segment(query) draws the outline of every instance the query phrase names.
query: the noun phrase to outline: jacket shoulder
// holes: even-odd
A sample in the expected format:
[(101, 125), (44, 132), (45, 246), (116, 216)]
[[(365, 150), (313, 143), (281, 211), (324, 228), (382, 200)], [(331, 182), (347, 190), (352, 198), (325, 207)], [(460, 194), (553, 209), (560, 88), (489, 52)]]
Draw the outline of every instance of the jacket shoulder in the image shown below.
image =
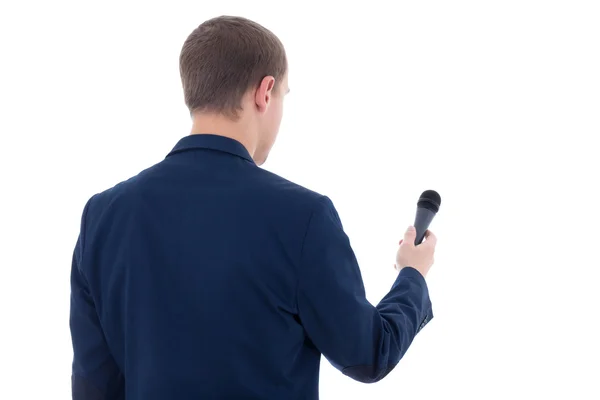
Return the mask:
[(261, 169), (257, 172), (261, 175), (257, 189), (264, 191), (265, 195), (287, 203), (302, 207), (306, 207), (312, 209), (328, 199), (325, 195), (314, 190), (308, 188), (267, 170)]

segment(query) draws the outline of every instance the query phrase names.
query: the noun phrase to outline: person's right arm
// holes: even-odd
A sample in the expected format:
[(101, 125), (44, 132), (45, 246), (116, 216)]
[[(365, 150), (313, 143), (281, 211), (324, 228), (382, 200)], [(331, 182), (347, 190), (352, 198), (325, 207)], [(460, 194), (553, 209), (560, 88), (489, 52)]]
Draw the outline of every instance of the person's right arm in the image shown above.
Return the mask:
[(427, 286), (423, 275), (416, 269), (409, 266), (402, 268), (390, 291), (377, 306), (373, 306), (366, 298), (364, 286), (357, 261), (334, 206), (328, 197), (323, 197), (311, 217), (304, 241), (299, 269), (298, 298), (299, 317), (309, 338), (330, 363), (351, 378), (364, 383), (372, 383), (381, 380), (395, 367), (406, 352), (416, 335), (433, 317)]

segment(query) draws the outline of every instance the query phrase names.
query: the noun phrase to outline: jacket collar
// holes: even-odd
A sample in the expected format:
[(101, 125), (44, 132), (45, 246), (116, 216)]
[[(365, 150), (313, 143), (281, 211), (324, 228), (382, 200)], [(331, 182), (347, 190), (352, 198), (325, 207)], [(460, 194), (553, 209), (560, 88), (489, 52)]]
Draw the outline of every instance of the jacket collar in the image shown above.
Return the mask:
[(174, 154), (197, 149), (209, 149), (228, 153), (237, 156), (255, 164), (247, 149), (238, 141), (227, 137), (213, 134), (192, 134), (179, 140), (179, 141), (167, 156), (168, 157)]

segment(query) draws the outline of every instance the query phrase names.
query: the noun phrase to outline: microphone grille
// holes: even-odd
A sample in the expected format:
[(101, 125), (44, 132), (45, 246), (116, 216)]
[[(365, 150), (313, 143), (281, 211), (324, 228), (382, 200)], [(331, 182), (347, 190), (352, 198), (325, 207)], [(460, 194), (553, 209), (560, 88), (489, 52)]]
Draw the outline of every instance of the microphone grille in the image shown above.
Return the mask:
[(421, 195), (417, 204), (417, 207), (425, 208), (437, 213), (441, 204), (441, 197), (436, 191), (432, 190), (425, 190)]

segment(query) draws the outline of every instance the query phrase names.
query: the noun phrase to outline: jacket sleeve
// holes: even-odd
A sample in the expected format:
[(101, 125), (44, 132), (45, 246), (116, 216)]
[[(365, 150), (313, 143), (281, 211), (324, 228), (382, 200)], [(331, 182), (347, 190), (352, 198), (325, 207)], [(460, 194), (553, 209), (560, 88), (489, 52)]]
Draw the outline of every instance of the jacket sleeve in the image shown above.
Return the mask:
[(106, 342), (91, 292), (83, 271), (82, 259), (85, 233), (85, 219), (89, 203), (85, 208), (83, 215), (80, 234), (77, 241), (73, 255), (71, 271), (70, 324), (73, 352), (72, 374), (71, 379), (73, 400), (111, 400), (124, 399), (124, 384), (123, 377), (111, 354)]
[(329, 198), (323, 197), (311, 217), (304, 241), (298, 275), (298, 310), (300, 319), (310, 340), (332, 365), (354, 380), (366, 383), (372, 383), (381, 380), (395, 367), (406, 352), (416, 335), (433, 317), (427, 286), (423, 276), (416, 270), (410, 267), (403, 268), (387, 294), (376, 307), (367, 300), (360, 270), (348, 238), (344, 231), (336, 209)]

